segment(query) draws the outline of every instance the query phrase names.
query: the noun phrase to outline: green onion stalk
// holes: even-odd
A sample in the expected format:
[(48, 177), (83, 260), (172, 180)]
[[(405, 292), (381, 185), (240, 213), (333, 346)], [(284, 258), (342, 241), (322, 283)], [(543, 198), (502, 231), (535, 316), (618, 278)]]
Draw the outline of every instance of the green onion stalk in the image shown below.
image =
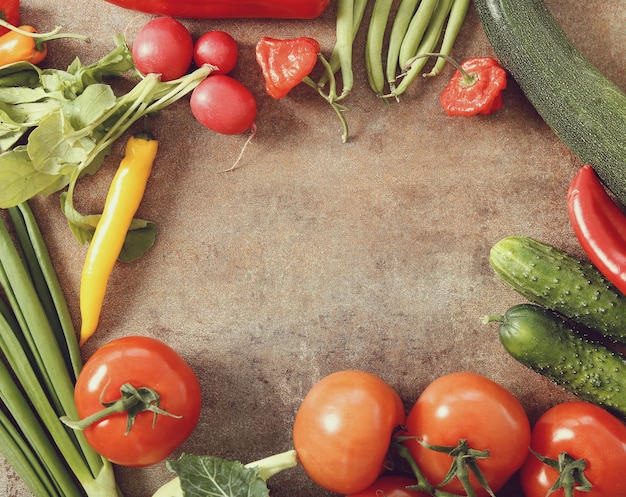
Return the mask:
[(36, 497), (122, 497), (121, 492), (116, 483), (111, 463), (93, 450), (82, 434), (66, 428), (59, 419), (63, 416), (78, 417), (73, 395), (75, 380), (82, 366), (78, 342), (66, 301), (44, 240), (30, 206), (25, 202), (1, 212), (0, 221), (0, 348), (5, 359), (0, 365), (0, 453), (11, 465)]

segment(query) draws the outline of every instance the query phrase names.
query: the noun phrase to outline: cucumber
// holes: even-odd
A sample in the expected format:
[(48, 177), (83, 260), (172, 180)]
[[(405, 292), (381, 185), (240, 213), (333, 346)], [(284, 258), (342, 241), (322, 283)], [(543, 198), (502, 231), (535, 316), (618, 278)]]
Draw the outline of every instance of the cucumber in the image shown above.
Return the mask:
[(490, 264), (500, 279), (530, 301), (553, 310), (572, 320), (600, 333), (610, 339), (626, 344), (626, 296), (605, 278), (595, 266), (574, 257), (561, 250), (528, 237), (510, 236), (498, 241), (490, 250)]
[(583, 400), (594, 403), (626, 418), (626, 361), (621, 355), (577, 332), (553, 312), (535, 304), (524, 303), (513, 306), (502, 316), (484, 316), (484, 322), (500, 322), (499, 335), (501, 343), (511, 356), (521, 363), (546, 377)]
[(592, 65), (570, 41), (542, 0), (475, 0), (475, 6), (485, 32), (503, 67), (508, 70), (539, 114), (571, 151), (583, 162), (592, 165), (604, 183), (622, 202), (626, 203), (626, 107), (626, 94)]

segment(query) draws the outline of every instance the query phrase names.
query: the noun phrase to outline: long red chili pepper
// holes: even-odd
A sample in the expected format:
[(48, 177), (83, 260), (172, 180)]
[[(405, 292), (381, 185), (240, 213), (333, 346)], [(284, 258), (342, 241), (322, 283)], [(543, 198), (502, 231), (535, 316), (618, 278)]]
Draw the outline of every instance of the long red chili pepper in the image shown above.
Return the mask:
[(149, 0), (106, 0), (109, 2), (124, 8), (154, 14), (166, 15), (184, 18), (281, 18), (308, 19), (317, 17), (325, 11), (331, 0), (184, 0), (163, 0), (159, 1)]
[(570, 185), (567, 196), (568, 211), (571, 224), (580, 244), (592, 263), (622, 292), (626, 294), (626, 215), (604, 187), (591, 165), (585, 165), (580, 168)]

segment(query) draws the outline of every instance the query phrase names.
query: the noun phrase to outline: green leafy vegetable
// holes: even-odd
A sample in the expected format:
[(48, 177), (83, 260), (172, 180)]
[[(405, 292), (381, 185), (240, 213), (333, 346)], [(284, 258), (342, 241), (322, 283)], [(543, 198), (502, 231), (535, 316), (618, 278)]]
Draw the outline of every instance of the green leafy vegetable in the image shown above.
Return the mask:
[[(125, 94), (116, 96), (111, 86), (103, 82), (104, 77), (120, 77), (126, 74), (137, 75), (128, 46), (122, 36), (115, 37), (116, 47), (95, 64), (84, 66), (77, 57), (65, 71), (54, 69), (41, 69), (34, 65), (22, 62), (0, 68), (0, 146), (4, 152), (0, 153), (0, 183), (6, 186), (0, 191), (0, 208), (9, 208), (24, 202), (38, 195), (49, 195), (69, 186), (68, 193), (62, 197), (62, 208), (77, 239), (82, 243), (90, 241), (98, 218), (94, 216), (83, 216), (73, 208), (73, 193), (79, 179), (86, 174), (95, 174), (102, 165), (114, 142), (137, 121), (168, 106), (193, 90), (214, 68), (208, 64), (176, 80), (162, 82), (157, 75), (147, 75)], [(128, 261), (140, 256), (153, 244), (156, 231), (154, 223), (137, 219), (122, 254)], [(5, 84), (14, 81), (15, 87)]]
[(269, 491), (265, 481), (279, 472), (297, 466), (296, 450), (290, 450), (244, 465), (239, 462), (226, 460), (211, 456), (182, 455), (177, 461), (167, 461), (168, 468), (177, 473), (178, 477), (172, 480), (158, 490), (152, 497), (269, 497)]

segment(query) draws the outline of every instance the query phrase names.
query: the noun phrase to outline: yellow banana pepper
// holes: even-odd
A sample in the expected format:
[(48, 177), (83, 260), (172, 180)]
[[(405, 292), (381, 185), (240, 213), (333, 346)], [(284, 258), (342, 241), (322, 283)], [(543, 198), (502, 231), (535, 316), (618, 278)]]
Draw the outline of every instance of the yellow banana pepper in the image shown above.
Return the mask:
[(89, 246), (82, 272), (80, 286), (80, 307), (81, 319), (80, 342), (81, 346), (94, 334), (97, 328), (110, 275), (123, 247), (130, 225), (143, 197), (156, 155), (158, 147), (158, 141), (144, 133), (130, 137), (127, 143), (124, 157), (113, 179), (106, 198), (104, 209)]

